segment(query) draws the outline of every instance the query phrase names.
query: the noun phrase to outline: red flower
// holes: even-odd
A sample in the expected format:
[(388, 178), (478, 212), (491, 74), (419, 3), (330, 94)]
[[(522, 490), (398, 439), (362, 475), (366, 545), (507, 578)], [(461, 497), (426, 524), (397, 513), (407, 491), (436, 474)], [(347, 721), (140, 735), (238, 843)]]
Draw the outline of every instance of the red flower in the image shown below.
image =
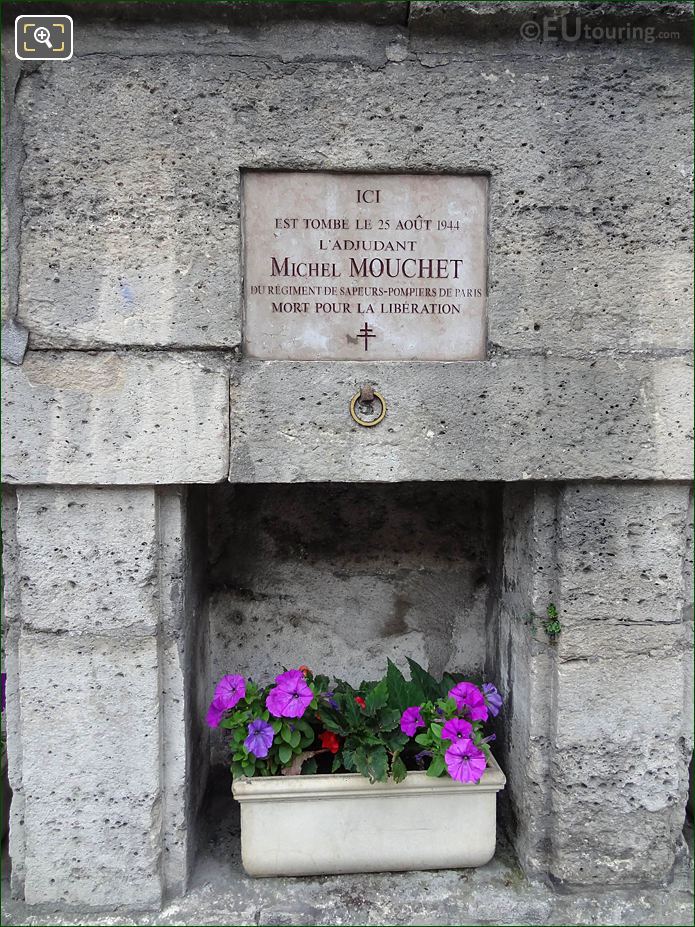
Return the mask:
[(338, 737), (333, 732), (325, 731), (320, 734), (321, 747), (327, 749), (333, 754), (337, 753), (340, 747), (340, 743)]
[(304, 665), (300, 665), (298, 668), (300, 672), (304, 675), (305, 678), (312, 674), (308, 666)]
[(364, 699), (360, 696), (356, 696), (354, 700), (360, 708), (364, 710), (366, 707), (366, 703)]

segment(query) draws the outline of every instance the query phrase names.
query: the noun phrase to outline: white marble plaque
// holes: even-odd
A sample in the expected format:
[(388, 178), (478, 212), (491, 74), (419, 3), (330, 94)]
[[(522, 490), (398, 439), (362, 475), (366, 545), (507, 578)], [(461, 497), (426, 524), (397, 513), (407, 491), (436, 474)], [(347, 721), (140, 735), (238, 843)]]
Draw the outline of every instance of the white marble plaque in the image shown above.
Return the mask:
[(471, 176), (262, 171), (243, 175), (243, 214), (245, 310), (243, 350), (247, 356), (264, 359), (327, 360), (476, 360), (486, 357), (486, 231), (487, 177)]

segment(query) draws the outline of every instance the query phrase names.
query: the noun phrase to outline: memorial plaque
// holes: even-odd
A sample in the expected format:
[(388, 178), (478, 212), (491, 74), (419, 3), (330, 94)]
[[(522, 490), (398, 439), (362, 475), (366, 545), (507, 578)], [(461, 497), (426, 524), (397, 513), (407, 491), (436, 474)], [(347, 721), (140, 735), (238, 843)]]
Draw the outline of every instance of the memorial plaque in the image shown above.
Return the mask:
[(245, 285), (244, 353), (253, 358), (311, 360), (474, 360), (486, 357), (486, 231), (487, 177), (471, 176), (262, 171), (245, 173), (243, 183)]

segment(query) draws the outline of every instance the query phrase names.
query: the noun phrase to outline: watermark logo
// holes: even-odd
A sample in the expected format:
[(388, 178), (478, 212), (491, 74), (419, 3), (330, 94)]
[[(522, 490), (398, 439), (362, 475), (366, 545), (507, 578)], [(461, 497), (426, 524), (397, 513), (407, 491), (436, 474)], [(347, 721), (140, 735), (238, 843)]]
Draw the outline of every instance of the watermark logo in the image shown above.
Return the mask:
[(15, 54), (18, 59), (38, 61), (57, 60), (70, 60), (73, 54), (73, 19), (67, 15), (46, 16), (42, 15), (19, 15), (15, 22)]
[(546, 42), (566, 42), (571, 43), (580, 41), (599, 42), (633, 42), (649, 44), (659, 41), (680, 39), (679, 31), (659, 31), (653, 26), (634, 25), (630, 23), (611, 24), (584, 23), (580, 17), (561, 16), (563, 17), (543, 17), (538, 20), (528, 20), (520, 26), (520, 35), (525, 41)]

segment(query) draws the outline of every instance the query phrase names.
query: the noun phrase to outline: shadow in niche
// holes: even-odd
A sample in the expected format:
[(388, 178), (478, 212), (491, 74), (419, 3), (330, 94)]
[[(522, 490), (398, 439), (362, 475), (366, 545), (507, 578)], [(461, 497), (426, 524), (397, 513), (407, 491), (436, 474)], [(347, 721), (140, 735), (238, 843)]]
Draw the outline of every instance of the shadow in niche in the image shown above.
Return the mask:
[(365, 678), (377, 678), (385, 671), (387, 656), (404, 668), (409, 655), (436, 674), (448, 669), (480, 676), (486, 664), (488, 627), (499, 527), (499, 484), (462, 482), (386, 483), (223, 485), (210, 487), (208, 517), (209, 568), (210, 672), (213, 679), (233, 671), (259, 679), (270, 679), (283, 665), (304, 665), (358, 683)]

